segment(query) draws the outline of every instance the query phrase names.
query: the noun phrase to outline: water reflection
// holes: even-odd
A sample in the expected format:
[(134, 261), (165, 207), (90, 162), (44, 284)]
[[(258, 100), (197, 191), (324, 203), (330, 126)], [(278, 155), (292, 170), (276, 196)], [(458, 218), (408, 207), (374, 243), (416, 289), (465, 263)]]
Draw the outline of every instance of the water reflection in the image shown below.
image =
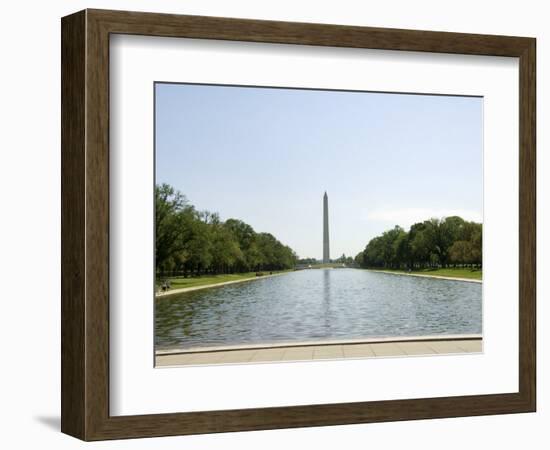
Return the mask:
[(323, 275), (323, 294), (324, 316), (324, 328), (326, 334), (330, 329), (330, 309), (331, 301), (330, 303), (331, 298), (330, 277), (331, 269), (322, 269)]
[(390, 275), (355, 269), (320, 269), (295, 272), (275, 277), (165, 297), (155, 301), (155, 342), (158, 347), (185, 347), (290, 341), (298, 341), (391, 336), (476, 333), (481, 333), (481, 284)]

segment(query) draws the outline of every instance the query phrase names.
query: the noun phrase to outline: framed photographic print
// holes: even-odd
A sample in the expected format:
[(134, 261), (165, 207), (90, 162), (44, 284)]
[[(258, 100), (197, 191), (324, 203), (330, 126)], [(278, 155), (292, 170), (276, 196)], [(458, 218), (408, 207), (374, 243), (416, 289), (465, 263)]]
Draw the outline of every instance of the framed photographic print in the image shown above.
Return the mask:
[(62, 18), (62, 431), (85, 440), (93, 440), (480, 415), (534, 411), (536, 403), (535, 264), (535, 39), (529, 38), (96, 10), (87, 10)]

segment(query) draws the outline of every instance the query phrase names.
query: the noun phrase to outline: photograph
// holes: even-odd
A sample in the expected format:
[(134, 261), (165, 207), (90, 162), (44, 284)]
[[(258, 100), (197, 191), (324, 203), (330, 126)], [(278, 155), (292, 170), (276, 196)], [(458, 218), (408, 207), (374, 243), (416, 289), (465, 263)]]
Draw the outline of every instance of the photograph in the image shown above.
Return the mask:
[(155, 291), (154, 295), (155, 367), (160, 367), (435, 355), (482, 353), (483, 100), (481, 96), (339, 90), (287, 87), (218, 85), (166, 82), (155, 82)]

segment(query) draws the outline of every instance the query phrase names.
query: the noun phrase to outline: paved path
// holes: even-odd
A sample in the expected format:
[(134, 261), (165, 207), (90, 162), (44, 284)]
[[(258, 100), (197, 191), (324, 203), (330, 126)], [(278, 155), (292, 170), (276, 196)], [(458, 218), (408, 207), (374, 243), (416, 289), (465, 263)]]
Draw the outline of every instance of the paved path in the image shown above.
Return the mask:
[(367, 358), (424, 355), (467, 353), (482, 353), (482, 339), (480, 335), (458, 335), (452, 336), (370, 339), (343, 341), (333, 341), (329, 343), (318, 342), (314, 344), (301, 343), (247, 346), (215, 347), (189, 350), (163, 350), (157, 351), (155, 362), (156, 367), (184, 366), (266, 362), (320, 360), (350, 358)]
[(246, 282), (268, 278), (286, 274), (290, 272), (286, 271), (288, 272), (283, 272), (258, 276), (255, 276), (229, 281), (209, 284), (205, 285), (186, 287), (187, 288), (172, 289), (165, 292), (157, 292), (155, 295), (156, 298), (163, 297), (175, 294), (211, 288), (224, 286), (239, 283)]
[(391, 271), (384, 270), (370, 269), (365, 269), (374, 272), (389, 274), (393, 275), (410, 276), (417, 277), (434, 278), (439, 279), (459, 281), (477, 283), (482, 283), (482, 280), (474, 279), (467, 278), (453, 277), (438, 275), (421, 274)]

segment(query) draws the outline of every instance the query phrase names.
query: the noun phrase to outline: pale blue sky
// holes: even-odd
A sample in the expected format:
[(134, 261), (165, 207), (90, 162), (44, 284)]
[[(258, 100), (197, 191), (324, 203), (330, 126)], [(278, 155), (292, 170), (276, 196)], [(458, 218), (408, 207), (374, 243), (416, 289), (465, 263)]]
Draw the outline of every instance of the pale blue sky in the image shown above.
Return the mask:
[(156, 182), (170, 184), (182, 192), (197, 209), (218, 212), (223, 220), (237, 218), (247, 222), (258, 232), (269, 232), (294, 249), (300, 257), (322, 257), (322, 197), (326, 189), (329, 199), (331, 257), (358, 254), (372, 237), (397, 224), (407, 228), (414, 222), (434, 216), (460, 215), (469, 220), (482, 221), (482, 98), (378, 93), (194, 85), (156, 83)]

